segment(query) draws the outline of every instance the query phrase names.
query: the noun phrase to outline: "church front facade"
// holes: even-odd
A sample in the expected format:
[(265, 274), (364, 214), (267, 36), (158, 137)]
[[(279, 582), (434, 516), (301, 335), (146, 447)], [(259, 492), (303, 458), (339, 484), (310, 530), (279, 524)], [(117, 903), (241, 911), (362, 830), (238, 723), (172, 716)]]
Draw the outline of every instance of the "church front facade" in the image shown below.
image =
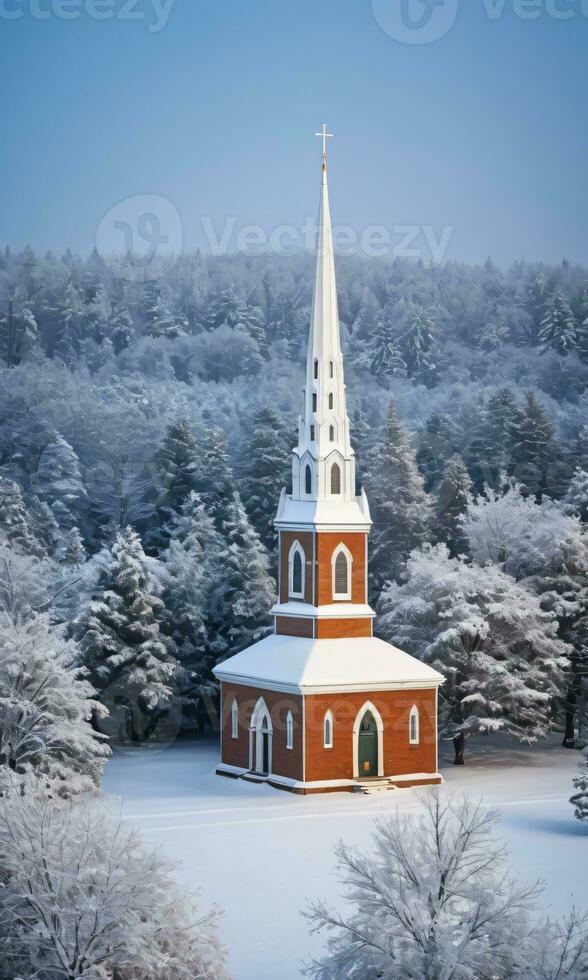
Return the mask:
[(360, 788), (376, 784), (401, 786), (440, 783), (437, 754), (437, 696), (443, 677), (424, 663), (373, 636), (373, 612), (368, 602), (368, 539), (371, 523), (368, 502), (364, 490), (356, 491), (355, 459), (350, 440), (340, 338), (324, 141), (316, 271), (306, 373), (297, 447), (293, 450), (291, 495), (282, 490), (275, 524), (279, 537), (279, 597), (273, 609), (274, 633), (214, 668), (221, 685), (221, 759), (217, 773), (260, 781), (301, 793)]

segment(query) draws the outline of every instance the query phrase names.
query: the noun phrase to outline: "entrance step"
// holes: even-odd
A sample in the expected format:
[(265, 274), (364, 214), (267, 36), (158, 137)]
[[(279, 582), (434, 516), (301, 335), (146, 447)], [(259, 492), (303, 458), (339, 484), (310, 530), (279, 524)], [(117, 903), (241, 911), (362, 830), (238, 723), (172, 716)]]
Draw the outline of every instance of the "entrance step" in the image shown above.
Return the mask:
[(355, 780), (353, 791), (365, 794), (370, 794), (383, 791), (392, 790), (396, 788), (390, 780), (386, 778), (381, 778), (376, 777), (372, 778), (360, 779)]
[(240, 778), (246, 781), (259, 784), (267, 781), (267, 775), (266, 775), (252, 771), (247, 772), (242, 774)]

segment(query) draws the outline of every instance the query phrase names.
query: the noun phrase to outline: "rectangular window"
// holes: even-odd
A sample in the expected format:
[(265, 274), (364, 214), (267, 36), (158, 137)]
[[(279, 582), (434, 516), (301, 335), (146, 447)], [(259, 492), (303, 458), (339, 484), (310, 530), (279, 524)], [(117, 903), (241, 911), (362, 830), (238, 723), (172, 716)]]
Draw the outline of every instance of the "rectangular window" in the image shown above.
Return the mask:
[(316, 426), (312, 425), (310, 427), (310, 441), (314, 441), (315, 439), (315, 427)]
[(312, 408), (313, 412), (317, 412), (317, 394), (313, 392), (312, 399)]

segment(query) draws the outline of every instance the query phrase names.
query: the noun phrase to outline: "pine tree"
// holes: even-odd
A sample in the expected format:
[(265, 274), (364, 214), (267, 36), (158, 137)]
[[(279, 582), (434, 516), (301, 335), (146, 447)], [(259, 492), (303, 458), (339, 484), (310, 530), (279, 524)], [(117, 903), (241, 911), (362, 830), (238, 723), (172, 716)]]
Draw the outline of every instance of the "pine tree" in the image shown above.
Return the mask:
[(250, 519), (265, 547), (272, 551), (275, 545), (275, 533), (273, 525), (278, 499), (282, 488), (289, 485), (291, 481), (291, 449), (288, 440), (284, 421), (274, 404), (267, 404), (253, 415), (249, 429), (251, 434), (244, 450), (242, 469), (243, 478), (240, 484), (240, 494)]
[(432, 514), (432, 500), (424, 490), (423, 483), (408, 436), (400, 422), (393, 399), (389, 409), (384, 443), (379, 452), (369, 484), (370, 502), (374, 526), (370, 568), (375, 592), (379, 592), (386, 580), (399, 575), (410, 552), (428, 540), (431, 534)]
[(189, 422), (185, 417), (179, 417), (168, 425), (162, 446), (156, 456), (156, 463), (159, 469), (159, 491), (156, 514), (157, 525), (148, 535), (149, 546), (159, 551), (165, 547), (169, 538), (167, 524), (178, 515), (183, 505), (197, 485), (198, 458), (196, 444)]
[(419, 373), (430, 374), (434, 367), (432, 356), (433, 337), (435, 325), (431, 314), (419, 304), (412, 301), (401, 301), (398, 305), (398, 342), (402, 357), (407, 369), (408, 376), (412, 377)]
[(45, 447), (40, 457), (37, 472), (38, 486), (37, 490), (39, 498), (49, 506), (61, 530), (69, 530), (78, 523), (85, 504), (87, 496), (82, 477), (78, 457), (71, 445), (57, 432), (55, 439)]
[(575, 792), (570, 799), (570, 803), (573, 805), (575, 815), (578, 820), (588, 822), (588, 752), (585, 748), (584, 753), (584, 757), (580, 765), (580, 774), (573, 779), (573, 784)]
[(395, 312), (388, 306), (378, 312), (376, 326), (369, 342), (369, 350), (371, 358), (370, 371), (380, 380), (385, 380), (395, 375), (402, 375), (406, 373), (407, 365), (398, 344), (397, 325), (395, 318)]
[(217, 662), (245, 648), (271, 631), (270, 610), (275, 600), (276, 584), (270, 574), (268, 554), (251, 524), (239, 497), (236, 493), (222, 522), (222, 534), (227, 546), (220, 555), (221, 567), (216, 589), (210, 600), (209, 613), (209, 632), (210, 650), (215, 656)]
[(437, 510), (436, 529), (438, 538), (447, 545), (452, 556), (465, 553), (467, 549), (467, 543), (461, 525), (461, 520), (467, 509), (472, 489), (472, 482), (461, 456), (457, 454), (449, 459), (445, 466), (437, 495)]
[(15, 483), (0, 476), (0, 537), (16, 551), (22, 554), (39, 557), (43, 556), (44, 550), (30, 528), (27, 512), (19, 486)]
[(102, 575), (97, 593), (77, 622), (75, 632), (79, 639), (83, 664), (89, 669), (91, 681), (105, 704), (113, 711), (115, 704), (126, 703), (126, 727), (131, 739), (138, 740), (147, 733), (151, 734), (161, 713), (170, 701), (176, 668), (169, 641), (161, 634), (156, 617), (162, 601), (154, 595), (152, 578), (147, 569), (146, 560), (138, 535), (130, 527), (119, 532), (112, 546), (109, 564)]
[(561, 452), (555, 437), (555, 427), (533, 393), (528, 391), (521, 406), (516, 409), (511, 427), (512, 457), (509, 474), (526, 487), (528, 492), (535, 494), (540, 500), (543, 493), (547, 492), (553, 496), (559, 496), (564, 491), (561, 482), (565, 474), (561, 458)]
[(574, 514), (577, 514), (583, 523), (588, 523), (588, 472), (577, 466), (575, 470), (564, 498), (564, 503), (567, 511)]
[(529, 343), (534, 346), (538, 345), (544, 315), (549, 296), (549, 287), (543, 270), (541, 268), (526, 285), (526, 303), (529, 320), (525, 332)]
[(568, 303), (560, 293), (556, 293), (549, 301), (541, 322), (541, 327), (539, 337), (540, 347), (543, 352), (552, 349), (564, 356), (575, 349), (577, 342), (577, 333), (574, 315)]
[(226, 516), (228, 506), (234, 500), (234, 478), (230, 464), (225, 435), (223, 431), (213, 428), (208, 428), (201, 449), (196, 489), (208, 513), (214, 519), (217, 529), (222, 528), (222, 523)]
[(424, 477), (425, 488), (428, 493), (439, 485), (446, 462), (454, 455), (456, 450), (453, 429), (448, 419), (436, 413), (429, 417), (423, 430), (420, 434), (418, 451), (416, 455), (416, 459), (419, 469)]
[(143, 306), (144, 328), (145, 335), (153, 337), (164, 337), (172, 340), (188, 332), (188, 324), (186, 318), (179, 314), (174, 313), (162, 302), (160, 294), (160, 288), (157, 283), (149, 281), (145, 285)]
[(61, 558), (62, 562), (67, 565), (74, 566), (83, 565), (86, 559), (86, 551), (78, 528), (75, 526), (66, 534), (63, 546)]
[(39, 333), (36, 320), (31, 310), (22, 297), (12, 291), (9, 296), (5, 313), (0, 314), (0, 355), (8, 368), (13, 368), (39, 349)]
[(117, 306), (113, 309), (108, 322), (108, 332), (113, 345), (114, 353), (117, 355), (128, 347), (135, 334), (134, 326), (132, 318), (127, 308), (124, 306)]

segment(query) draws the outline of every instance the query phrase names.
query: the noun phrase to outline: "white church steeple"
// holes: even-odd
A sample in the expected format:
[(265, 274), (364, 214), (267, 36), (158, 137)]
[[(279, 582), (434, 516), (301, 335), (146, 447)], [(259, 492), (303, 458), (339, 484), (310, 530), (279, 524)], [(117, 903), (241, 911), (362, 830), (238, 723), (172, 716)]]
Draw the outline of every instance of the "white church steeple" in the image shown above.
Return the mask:
[(323, 124), (322, 132), (315, 134), (323, 140), (322, 165), (322, 180), (318, 222), (316, 269), (307, 358), (306, 385), (304, 390), (303, 413), (299, 420), (299, 440), (293, 456), (293, 498), (301, 500), (319, 500), (350, 501), (355, 499), (355, 458), (350, 442), (340, 336), (333, 245), (328, 192), (326, 154), (326, 139), (331, 135)]

